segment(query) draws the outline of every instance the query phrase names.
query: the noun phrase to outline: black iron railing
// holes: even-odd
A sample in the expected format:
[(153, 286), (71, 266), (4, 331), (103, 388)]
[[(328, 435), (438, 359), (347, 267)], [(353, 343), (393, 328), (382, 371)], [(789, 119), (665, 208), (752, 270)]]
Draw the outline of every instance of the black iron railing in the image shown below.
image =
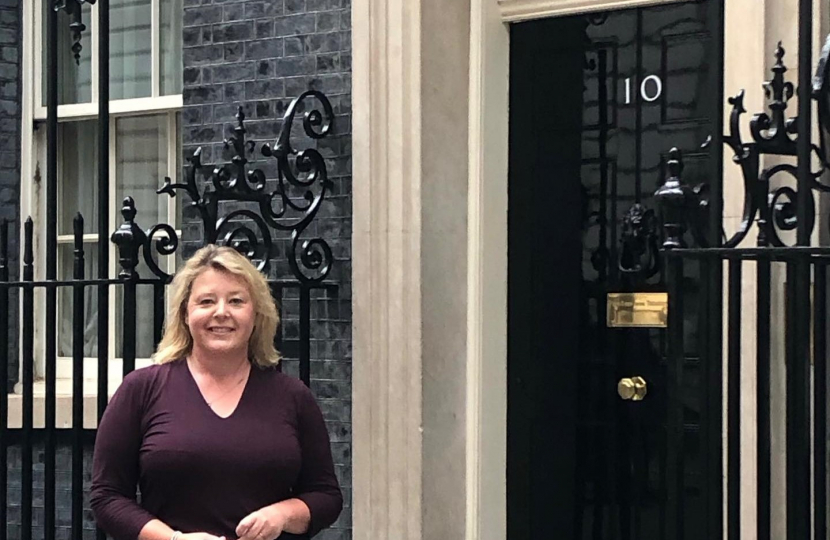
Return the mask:
[[(764, 86), (770, 111), (754, 115), (750, 122), (751, 142), (741, 139), (744, 91), (729, 100), (732, 107), (728, 133), (712, 139), (730, 147), (743, 176), (744, 198), (742, 221), (733, 235), (704, 235), (699, 228), (714, 205), (683, 181), (681, 152), (674, 148), (669, 155), (669, 178), (656, 194), (661, 203), (669, 305), (669, 365), (681, 366), (685, 348), (682, 312), (684, 270), (693, 264), (699, 268), (703, 299), (708, 319), (702, 330), (706, 427), (705, 461), (708, 491), (714, 495), (709, 507), (710, 537), (721, 537), (724, 523), (728, 540), (741, 538), (741, 500), (747, 496), (757, 500), (756, 520), (759, 540), (774, 538), (775, 500), (787, 506), (781, 533), (792, 539), (827, 539), (827, 387), (827, 268), (830, 263), (830, 247), (810, 247), (816, 226), (817, 194), (830, 192), (830, 186), (822, 182), (830, 163), (830, 37), (814, 72), (812, 64), (812, 0), (799, 0), (798, 88), (786, 80), (785, 51), (779, 42), (771, 79)], [(748, 340), (755, 345), (757, 458), (756, 465), (757, 492), (749, 496), (741, 486), (741, 466), (743, 461), (741, 396), (748, 391), (741, 383), (747, 354), (743, 344)], [(682, 457), (669, 458), (674, 467), (669, 473), (669, 510), (682, 521), (668, 533), (670, 538), (682, 538), (683, 468)], [(682, 420), (683, 400), (670, 389), (680, 387), (683, 369), (674, 369), (670, 375), (668, 424), (677, 427)], [(784, 367), (785, 396), (776, 396), (772, 389), (782, 363)], [(786, 441), (786, 462), (772, 454), (773, 440)], [(682, 429), (670, 430), (669, 447), (683, 448)], [(813, 143), (813, 100), (818, 101), (819, 140)], [(742, 247), (753, 227), (757, 225), (757, 247)], [(787, 117), (788, 101), (798, 96), (797, 117)], [(752, 275), (756, 284), (753, 299), (744, 291), (747, 278)], [(772, 484), (773, 469), (786, 471), (780, 486)], [(773, 421), (778, 413), (785, 418), (785, 429), (776, 432)], [(728, 470), (725, 493), (721, 495), (724, 469)], [(756, 306), (752, 313), (744, 310), (748, 299)], [(721, 214), (709, 217), (709, 222), (721, 224)], [(721, 423), (723, 407), (727, 407), (726, 426)], [(728, 438), (725, 454), (722, 442), (724, 428)], [(764, 156), (777, 156), (765, 168)], [(720, 201), (721, 189), (716, 189), (713, 196)], [(720, 188), (720, 177), (710, 182)], [(721, 497), (725, 497), (725, 520)]]
[[(35, 268), (33, 222), (30, 217), (24, 224), (23, 261), (22, 280), (9, 282), (9, 222), (0, 223), (0, 302), (8, 302), (12, 290), (21, 292), (23, 307), (21, 325), (21, 428), (8, 428), (9, 394), (0, 392), (0, 462), (6, 463), (10, 445), (19, 446), (21, 454), (20, 498), (13, 503), (20, 506), (21, 537), (31, 537), (34, 491), (33, 454), (37, 441), (44, 444), (44, 480), (55, 474), (54, 453), (50, 455), (49, 440), (55, 441), (60, 436), (71, 449), (71, 516), (72, 538), (82, 538), (84, 482), (84, 455), (95, 432), (84, 427), (84, 346), (85, 292), (91, 289), (113, 288), (123, 293), (123, 301), (117, 317), (121, 331), (123, 376), (136, 368), (136, 352), (139, 339), (136, 330), (137, 318), (151, 314), (139, 313), (136, 297), (146, 291), (152, 299), (153, 348), (160, 341), (165, 315), (165, 290), (172, 276), (140, 276), (135, 272), (136, 258), (121, 258), (131, 271), (118, 278), (90, 278), (85, 275), (84, 226), (83, 218), (79, 213), (74, 220), (73, 276), (60, 280), (34, 280)], [(35, 295), (37, 290), (58, 292), (64, 290), (72, 290), (72, 384), (71, 401), (72, 415), (71, 436), (58, 435), (55, 419), (46, 417), (44, 428), (36, 428), (34, 415), (35, 361)], [(336, 284), (321, 281), (303, 281), (296, 279), (269, 279), (272, 294), (279, 307), (285, 305), (284, 299), (290, 295), (299, 298), (299, 313), (281, 312), (281, 318), (297, 319), (298, 335), (291, 337), (290, 348), (281, 329), (275, 339), (275, 345), (286, 357), (298, 359), (300, 378), (308, 385), (311, 378), (311, 367), (312, 293), (316, 290), (336, 291)], [(0, 375), (8, 379), (9, 353), (8, 344), (11, 334), (7, 310), (0, 310)], [(128, 203), (123, 210), (126, 220), (119, 232), (123, 233), (128, 226), (137, 237), (141, 229), (134, 223), (135, 207)], [(7, 513), (7, 489), (0, 489), (0, 522), (6, 523)], [(8, 487), (7, 466), (0, 468), (0, 488)], [(46, 381), (46, 400), (56, 399), (55, 387)], [(98, 378), (107, 389), (108, 374), (99, 370)], [(49, 484), (44, 484), (44, 504), (56, 491), (49, 492)], [(96, 396), (105, 403), (109, 396), (105, 394)], [(0, 537), (5, 537), (6, 527), (1, 527)], [(47, 257), (57, 257), (55, 253), (46, 253)], [(106, 364), (110, 359), (98, 356)], [(99, 416), (103, 413), (99, 406), (97, 411)]]

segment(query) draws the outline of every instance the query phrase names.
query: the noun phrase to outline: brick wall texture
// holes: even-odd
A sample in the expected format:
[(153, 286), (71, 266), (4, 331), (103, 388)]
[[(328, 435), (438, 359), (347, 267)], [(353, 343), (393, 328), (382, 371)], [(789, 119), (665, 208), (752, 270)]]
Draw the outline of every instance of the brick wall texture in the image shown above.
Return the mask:
[[(82, 484), (84, 493), (83, 500), (83, 526), (82, 538), (72, 538), (71, 498), (72, 494), (72, 449), (67, 437), (68, 433), (64, 432), (59, 436), (58, 447), (55, 458), (56, 468), (56, 488), (55, 501), (56, 505), (55, 534), (56, 540), (94, 540), (96, 536), (96, 529), (89, 504), (89, 489), (91, 480), (92, 460), (92, 444), (88, 442), (82, 446), (83, 462)], [(12, 444), (8, 450), (8, 479), (7, 536), (8, 540), (17, 540), (22, 537), (21, 524), (21, 457), (22, 447), (18, 444)], [(44, 448), (41, 433), (35, 435), (32, 454), (33, 458), (33, 487), (32, 536), (33, 540), (40, 540), (44, 538)]]
[[(16, 279), (19, 273), (18, 245), (20, 216), (20, 100), (20, 54), (21, 12), (22, 0), (0, 0), (0, 222), (7, 219), (9, 228), (9, 263), (11, 279)], [(9, 372), (12, 385), (16, 381), (17, 367), (17, 348), (18, 344), (17, 333), (17, 293), (12, 291), (9, 306), (9, 358), (11, 359)]]

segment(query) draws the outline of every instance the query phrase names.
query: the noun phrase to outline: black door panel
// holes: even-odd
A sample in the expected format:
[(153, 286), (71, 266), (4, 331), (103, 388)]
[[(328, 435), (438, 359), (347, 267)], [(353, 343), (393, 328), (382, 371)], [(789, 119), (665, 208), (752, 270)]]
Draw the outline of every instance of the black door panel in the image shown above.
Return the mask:
[[(667, 153), (673, 145), (687, 150), (685, 179), (705, 181), (711, 155), (699, 147), (713, 131), (719, 78), (707, 62), (716, 41), (711, 32), (720, 11), (713, 0), (521, 23), (512, 26), (510, 119), (508, 361), (508, 540), (630, 540), (675, 538), (665, 520), (667, 444), (665, 330), (658, 328), (610, 328), (606, 322), (608, 293), (665, 291), (658, 258), (640, 255), (626, 243), (626, 217), (635, 204), (656, 227), (654, 192), (665, 181)], [(690, 355), (684, 367), (685, 481), (684, 527), (690, 538), (703, 531), (706, 517), (700, 453), (700, 383), (698, 359)], [(694, 352), (697, 320), (695, 268), (687, 267), (687, 350)], [(638, 376), (647, 382), (647, 394), (641, 401), (623, 401), (616, 390), (621, 379)]]

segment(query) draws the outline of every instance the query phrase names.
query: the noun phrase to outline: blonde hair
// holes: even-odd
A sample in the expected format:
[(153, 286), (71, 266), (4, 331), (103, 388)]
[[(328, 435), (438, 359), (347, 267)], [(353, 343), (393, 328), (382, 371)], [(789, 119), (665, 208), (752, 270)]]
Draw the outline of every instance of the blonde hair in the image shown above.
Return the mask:
[(252, 363), (261, 367), (267, 367), (277, 365), (281, 357), (274, 347), (274, 339), (279, 321), (276, 306), (265, 278), (247, 258), (232, 248), (209, 245), (198, 250), (176, 274), (173, 280), (168, 313), (163, 336), (153, 357), (154, 362), (161, 364), (185, 358), (192, 351), (193, 341), (186, 321), (187, 307), (193, 283), (200, 274), (210, 268), (227, 272), (242, 279), (246, 284), (253, 300), (255, 312), (254, 328), (250, 338), (248, 356)]

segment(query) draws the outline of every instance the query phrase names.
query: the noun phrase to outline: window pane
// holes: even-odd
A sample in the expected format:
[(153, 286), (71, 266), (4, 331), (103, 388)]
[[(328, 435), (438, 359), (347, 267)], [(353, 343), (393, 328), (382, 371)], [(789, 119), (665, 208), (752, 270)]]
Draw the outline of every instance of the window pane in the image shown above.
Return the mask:
[(167, 173), (168, 140), (167, 133), (167, 115), (123, 118), (116, 120), (116, 194), (120, 212), (120, 203), (125, 196), (131, 196), (135, 201), (137, 212), (137, 221), (144, 230), (158, 223), (167, 223), (167, 206), (170, 202), (169, 196), (156, 193)]
[[(91, 10), (90, 5), (85, 3), (82, 7), (83, 21), (87, 28), (82, 34), (80, 60), (79, 66), (75, 62), (74, 54), (71, 49), (73, 42), (69, 27), (70, 19), (64, 11), (57, 12), (58, 38), (58, 104), (91, 103), (91, 40), (90, 36), (91, 18)], [(47, 72), (46, 45), (41, 48), (42, 74), (42, 103), (45, 107), (47, 92), (46, 83), (52, 75)], [(54, 0), (42, 0), (42, 34), (44, 44), (47, 38), (46, 25), (48, 11), (54, 4)]]
[(110, 49), (110, 91), (111, 99), (120, 99), (140, 97), (149, 97), (151, 93), (151, 0), (112, 0), (110, 4), (111, 8)]
[[(78, 322), (83, 328), (84, 352), (85, 357), (97, 357), (97, 287), (84, 287), (84, 304), (83, 317), (81, 321), (73, 320), (74, 306), (74, 293), (72, 287), (60, 287), (58, 295), (59, 308), (58, 323), (58, 356), (72, 356), (73, 338), (73, 330)], [(59, 280), (72, 279), (74, 267), (74, 246), (70, 244), (59, 244)], [(95, 275), (98, 260), (96, 243), (84, 243), (85, 257), (85, 277), (89, 278)]]
[(161, 39), (161, 95), (173, 95), (182, 93), (182, 17), (183, 11), (182, 0), (161, 0), (161, 27), (160, 31)]
[(59, 156), (60, 161), (58, 189), (59, 205), (59, 234), (73, 234), (73, 218), (80, 211), (85, 221), (85, 233), (94, 233), (98, 232), (97, 225), (99, 199), (97, 185), (98, 148), (97, 139), (97, 121), (92, 121), (61, 123), (59, 127)]

